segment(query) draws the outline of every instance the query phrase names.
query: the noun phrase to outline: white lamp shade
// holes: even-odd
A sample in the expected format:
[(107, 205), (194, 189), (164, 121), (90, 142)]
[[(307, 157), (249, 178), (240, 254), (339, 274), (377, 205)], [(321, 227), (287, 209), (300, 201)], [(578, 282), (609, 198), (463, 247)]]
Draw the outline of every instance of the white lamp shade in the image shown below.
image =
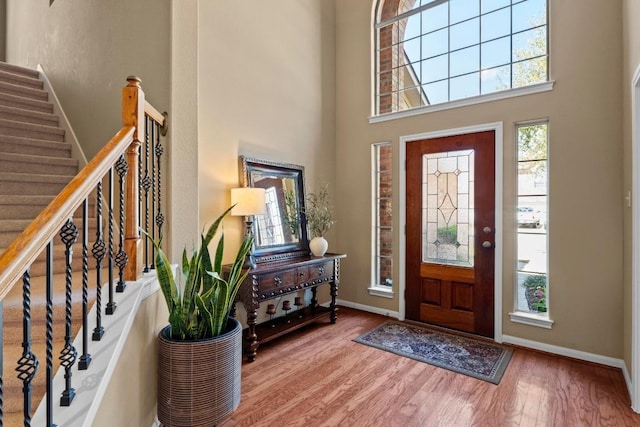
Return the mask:
[(263, 214), (266, 212), (265, 199), (265, 188), (256, 188), (244, 187), (242, 188), (235, 188), (231, 190), (231, 202), (234, 206), (231, 211), (231, 215), (238, 216), (249, 216)]

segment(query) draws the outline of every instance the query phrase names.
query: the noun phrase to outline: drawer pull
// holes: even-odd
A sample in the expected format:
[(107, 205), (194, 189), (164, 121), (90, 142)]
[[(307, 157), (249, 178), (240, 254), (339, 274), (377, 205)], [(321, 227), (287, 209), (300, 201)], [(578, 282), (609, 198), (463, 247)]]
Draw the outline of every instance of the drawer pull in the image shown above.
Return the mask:
[(325, 267), (324, 266), (320, 266), (319, 268), (318, 266), (318, 271), (320, 275), (323, 275), (325, 271)]
[(274, 279), (274, 282), (276, 286), (280, 286), (282, 283), (282, 279), (278, 276), (277, 275)]

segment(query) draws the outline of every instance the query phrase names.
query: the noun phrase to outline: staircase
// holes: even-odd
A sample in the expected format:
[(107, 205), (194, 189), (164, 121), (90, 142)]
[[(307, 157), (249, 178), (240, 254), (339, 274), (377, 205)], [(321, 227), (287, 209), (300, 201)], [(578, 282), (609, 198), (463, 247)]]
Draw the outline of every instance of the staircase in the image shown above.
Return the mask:
[[(53, 114), (54, 107), (48, 100), (48, 94), (37, 71), (0, 62), (0, 254), (53, 199), (78, 172), (79, 162), (71, 157), (71, 145), (65, 141), (65, 131), (59, 125), (59, 118)], [(3, 358), (4, 362), (3, 383), (3, 408), (5, 426), (23, 425), (23, 415), (22, 382), (17, 378), (16, 363), (22, 354), (22, 285), (21, 280), (4, 299), (3, 327), (4, 343)], [(33, 386), (32, 411), (37, 407), (44, 393), (45, 353), (45, 290), (43, 277), (46, 270), (43, 253), (31, 267), (31, 288), (32, 350), (36, 355), (40, 364)], [(65, 312), (65, 280), (64, 245), (57, 237), (54, 242), (54, 318), (64, 322)], [(73, 250), (74, 289), (73, 294), (73, 337), (81, 326), (82, 296), (81, 281), (75, 276), (81, 273), (82, 250), (80, 234)], [(64, 341), (64, 328), (56, 328), (54, 332), (54, 348), (53, 355), (54, 371), (59, 364), (58, 357)], [(89, 241), (92, 242), (96, 232), (96, 218), (90, 220)], [(90, 299), (94, 297), (96, 287), (90, 277)], [(89, 255), (90, 272), (95, 263)], [(79, 358), (83, 349), (77, 349)], [(81, 216), (80, 209), (75, 215)], [(55, 401), (60, 396), (53, 396)]]

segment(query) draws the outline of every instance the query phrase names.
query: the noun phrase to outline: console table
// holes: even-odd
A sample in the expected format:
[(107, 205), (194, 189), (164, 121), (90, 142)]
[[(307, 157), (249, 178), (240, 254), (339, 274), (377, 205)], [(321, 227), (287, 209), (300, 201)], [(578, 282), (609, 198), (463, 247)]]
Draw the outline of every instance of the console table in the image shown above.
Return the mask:
[[(322, 320), (328, 320), (332, 323), (336, 322), (337, 317), (336, 298), (338, 291), (340, 268), (340, 258), (346, 258), (346, 254), (338, 254), (328, 253), (321, 257), (305, 256), (259, 264), (256, 268), (251, 270), (240, 288), (236, 297), (236, 302), (242, 302), (246, 309), (248, 328), (243, 331), (244, 352), (247, 356), (247, 360), (251, 362), (255, 360), (257, 350), (260, 345), (307, 325)], [(257, 312), (261, 303), (284, 295), (295, 293), (306, 288), (311, 288), (312, 296), (310, 304), (283, 317), (278, 318), (276, 322), (257, 323)], [(331, 297), (330, 308), (319, 306), (316, 296), (317, 287), (329, 283)]]

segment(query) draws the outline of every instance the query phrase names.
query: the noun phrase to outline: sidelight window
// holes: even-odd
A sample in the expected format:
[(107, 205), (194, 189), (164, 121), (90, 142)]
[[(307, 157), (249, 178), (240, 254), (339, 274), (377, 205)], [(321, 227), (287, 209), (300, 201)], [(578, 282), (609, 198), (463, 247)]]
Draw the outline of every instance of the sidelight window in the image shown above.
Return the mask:
[(392, 147), (390, 143), (378, 143), (372, 145), (372, 220), (373, 224), (372, 231), (372, 285), (369, 293), (385, 296), (392, 296), (393, 277), (392, 246), (393, 242), (392, 215)]
[(517, 126), (517, 135), (518, 161), (516, 222), (517, 226), (517, 311), (541, 314), (546, 316), (548, 308), (548, 255), (547, 251), (548, 243), (548, 184), (548, 123), (532, 123)]

